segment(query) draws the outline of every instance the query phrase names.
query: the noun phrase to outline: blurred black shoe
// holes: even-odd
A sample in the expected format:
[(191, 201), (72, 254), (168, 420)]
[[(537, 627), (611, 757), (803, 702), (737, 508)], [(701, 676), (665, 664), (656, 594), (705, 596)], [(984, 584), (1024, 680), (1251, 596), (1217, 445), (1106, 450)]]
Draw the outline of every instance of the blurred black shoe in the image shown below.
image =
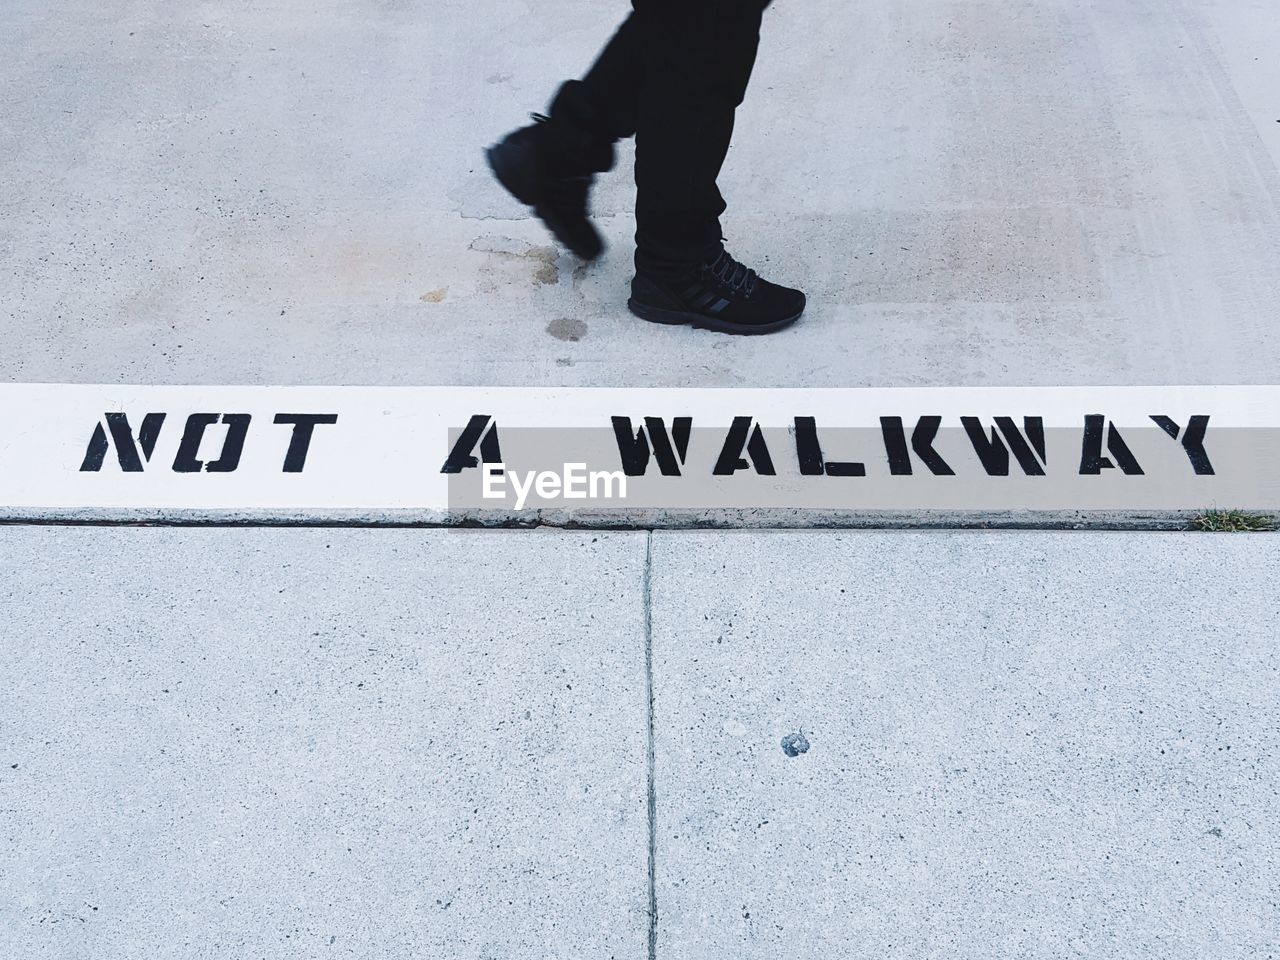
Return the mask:
[(534, 114), (534, 124), (516, 130), (486, 151), (488, 162), (499, 183), (520, 202), (530, 206), (558, 241), (583, 260), (594, 260), (603, 252), (604, 242), (588, 218), (588, 193), (595, 177), (591, 174), (566, 175), (561, 171), (562, 165), (556, 162), (557, 152), (549, 122), (545, 116)]

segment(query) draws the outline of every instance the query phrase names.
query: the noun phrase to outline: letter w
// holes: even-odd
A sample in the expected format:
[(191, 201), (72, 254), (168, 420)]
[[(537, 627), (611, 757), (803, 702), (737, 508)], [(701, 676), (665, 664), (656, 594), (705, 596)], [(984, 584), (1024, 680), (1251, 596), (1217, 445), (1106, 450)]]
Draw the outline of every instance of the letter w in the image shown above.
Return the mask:
[(155, 447), (166, 413), (150, 413), (145, 416), (136, 441), (125, 413), (105, 413), (107, 431), (101, 422), (97, 424), (88, 445), (80, 472), (96, 472), (101, 470), (108, 448), (114, 444), (121, 469), (125, 472), (143, 472), (144, 460), (149, 462)]
[(646, 473), (651, 454), (657, 461), (661, 474), (667, 476), (680, 476), (682, 467), (686, 459), (691, 430), (692, 417), (674, 417), (670, 434), (663, 419), (658, 417), (644, 417), (644, 427), (634, 431), (630, 417), (615, 416), (611, 418), (625, 475), (630, 476), (642, 476)]
[(1024, 473), (1030, 476), (1044, 476), (1047, 461), (1042, 417), (1024, 417), (1025, 437), (1011, 417), (999, 416), (994, 418), (998, 431), (991, 427), (989, 436), (981, 419), (977, 417), (965, 416), (960, 420), (987, 474), (991, 476), (1008, 476), (1010, 467), (1010, 449)]

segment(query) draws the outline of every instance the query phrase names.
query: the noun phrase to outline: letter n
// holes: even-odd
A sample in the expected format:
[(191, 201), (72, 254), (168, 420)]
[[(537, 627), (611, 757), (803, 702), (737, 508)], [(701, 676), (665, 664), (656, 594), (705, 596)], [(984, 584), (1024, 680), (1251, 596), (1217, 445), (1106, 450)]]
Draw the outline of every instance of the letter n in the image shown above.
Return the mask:
[(166, 417), (166, 413), (147, 413), (143, 419), (136, 441), (125, 413), (105, 413), (106, 430), (100, 422), (96, 425), (80, 468), (80, 472), (97, 472), (101, 470), (109, 447), (114, 444), (118, 461), (123, 472), (143, 472), (144, 461), (149, 462), (155, 447), (161, 427)]

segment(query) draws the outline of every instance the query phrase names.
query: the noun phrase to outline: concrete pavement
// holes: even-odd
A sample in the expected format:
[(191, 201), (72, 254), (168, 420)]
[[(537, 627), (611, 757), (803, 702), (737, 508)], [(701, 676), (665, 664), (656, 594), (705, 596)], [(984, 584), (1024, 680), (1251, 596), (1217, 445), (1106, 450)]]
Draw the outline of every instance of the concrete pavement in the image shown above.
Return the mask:
[[(1276, 623), (1280, 538), (1183, 534), (795, 532), (637, 533), (27, 527), (0, 527), (0, 645), (6, 669), (0, 708), (0, 955), (33, 959), (127, 956), (619, 957), (1070, 957), (1212, 960), (1265, 955), (1274, 948), (1280, 866)], [(649, 951), (649, 851), (658, 919)]]
[(627, 8), (622, 2), (308, 3), (286, 0), (208, 4), (10, 0), (0, 38), (0, 82), (6, 91), (0, 133), (1, 376), (9, 380), (155, 383), (833, 386), (1273, 383), (1280, 372), (1280, 175), (1280, 117), (1275, 110), (1280, 23), (1269, 0), (1189, 0), (858, 3), (777, 1), (768, 11), (759, 64), (724, 175), (732, 249), (775, 276), (807, 287), (813, 304), (805, 321), (785, 336), (750, 342), (638, 322), (624, 310), (631, 249), (630, 146), (594, 201), (613, 251), (603, 263), (584, 269), (554, 249), (538, 224), (488, 180), (479, 148), (545, 105), (557, 82), (584, 69)]
[[(1269, 956), (1280, 928), (1280, 810), (1274, 785), (1280, 775), (1276, 579), (1280, 564), (1277, 539), (1207, 539), (1175, 535), (896, 533), (845, 535), (798, 533), (654, 536), (653, 620), (658, 808), (659, 957), (683, 960), (795, 957), (919, 958), (1074, 957), (1159, 960)], [(809, 749), (791, 758), (780, 745), (799, 733)], [(709, 572), (716, 590), (688, 591), (684, 585)]]
[(0, 638), (5, 676), (0, 710), (0, 957), (29, 960), (57, 957), (633, 957), (645, 942), (647, 845), (646, 710), (642, 616), (643, 535), (583, 535), (556, 537), (408, 532), (8, 528), (0, 531)]

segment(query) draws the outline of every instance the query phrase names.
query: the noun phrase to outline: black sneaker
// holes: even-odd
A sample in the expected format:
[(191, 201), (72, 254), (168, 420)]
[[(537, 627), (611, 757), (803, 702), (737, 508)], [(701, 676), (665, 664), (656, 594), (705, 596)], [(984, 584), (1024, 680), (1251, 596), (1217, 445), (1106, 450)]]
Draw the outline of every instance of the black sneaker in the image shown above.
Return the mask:
[(777, 331), (795, 322), (805, 310), (806, 298), (802, 292), (770, 283), (734, 259), (724, 250), (715, 260), (701, 266), (698, 271), (681, 280), (672, 281), (637, 272), (632, 284), (632, 296), (627, 304), (632, 312), (643, 319), (664, 324), (687, 324), (733, 334), (761, 334)]
[(517, 130), (485, 151), (489, 165), (500, 184), (519, 201), (530, 206), (558, 241), (583, 260), (595, 260), (604, 250), (603, 240), (588, 218), (588, 192), (594, 180), (593, 175), (561, 176), (553, 173), (545, 126), (547, 117), (534, 113), (535, 124)]

